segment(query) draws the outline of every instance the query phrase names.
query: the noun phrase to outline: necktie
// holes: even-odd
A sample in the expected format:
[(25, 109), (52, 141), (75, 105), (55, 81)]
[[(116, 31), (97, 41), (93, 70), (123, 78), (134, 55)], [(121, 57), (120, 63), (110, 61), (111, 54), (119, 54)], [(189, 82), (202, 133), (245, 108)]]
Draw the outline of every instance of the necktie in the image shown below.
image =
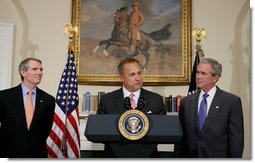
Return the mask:
[(130, 97), (131, 107), (133, 109), (135, 109), (136, 105), (135, 101), (133, 97), (136, 96), (132, 93), (128, 96)]
[(204, 93), (203, 98), (200, 105), (199, 114), (199, 128), (201, 132), (203, 128), (205, 123), (207, 110), (207, 102), (206, 98), (210, 95), (207, 94), (205, 94)]
[(31, 89), (28, 93), (27, 99), (25, 107), (26, 120), (28, 129), (30, 128), (30, 125), (33, 117), (34, 109), (32, 97), (32, 93)]

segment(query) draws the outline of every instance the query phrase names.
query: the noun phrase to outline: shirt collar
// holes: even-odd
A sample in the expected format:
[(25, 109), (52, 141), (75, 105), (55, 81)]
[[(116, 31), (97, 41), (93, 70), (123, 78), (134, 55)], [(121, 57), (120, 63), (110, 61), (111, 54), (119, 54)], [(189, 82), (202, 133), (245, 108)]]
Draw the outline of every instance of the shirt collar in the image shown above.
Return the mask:
[[(215, 85), (207, 94), (210, 96), (208, 97), (214, 97), (215, 94), (217, 89)], [(201, 90), (200, 95), (201, 98), (205, 93), (203, 90)]]
[[(23, 96), (25, 96), (27, 93), (28, 92), (30, 91), (29, 88), (28, 89), (22, 81), (22, 84), (21, 84)], [(36, 93), (36, 87), (32, 89), (32, 92), (35, 96)]]
[(136, 96), (134, 97), (139, 97), (140, 95), (141, 89), (138, 90), (134, 92), (129, 92), (123, 85), (123, 90), (124, 98), (128, 96), (132, 93)]

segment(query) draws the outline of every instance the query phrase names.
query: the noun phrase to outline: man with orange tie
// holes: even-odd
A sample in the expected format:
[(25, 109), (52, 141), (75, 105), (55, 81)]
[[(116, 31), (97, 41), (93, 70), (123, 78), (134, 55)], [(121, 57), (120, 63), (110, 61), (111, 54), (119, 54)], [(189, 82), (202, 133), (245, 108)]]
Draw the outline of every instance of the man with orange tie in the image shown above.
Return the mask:
[(46, 140), (50, 132), (53, 121), (55, 104), (55, 100), (54, 97), (45, 92), (37, 87), (37, 86), (41, 81), (43, 74), (42, 61), (36, 58), (27, 58), (20, 63), (19, 68), (19, 73), (21, 77), (22, 83), (15, 87), (8, 89), (0, 91), (0, 157), (15, 158), (46, 158), (47, 156)]
[[(131, 109), (138, 109), (137, 107), (138, 101), (143, 101), (145, 105), (141, 108), (139, 108), (143, 113), (148, 114), (166, 114), (165, 107), (163, 101), (163, 97), (160, 95), (144, 89), (142, 87), (143, 82), (142, 71), (142, 67), (139, 62), (139, 61), (133, 58), (126, 58), (121, 61), (118, 66), (119, 77), (123, 84), (122, 88), (106, 94), (101, 97), (99, 106), (97, 114), (121, 114), (128, 110), (124, 106), (124, 100), (126, 97), (130, 97)], [(117, 157), (112, 150), (112, 146), (117, 145), (112, 143), (113, 144), (105, 144), (105, 157)], [(156, 143), (153, 147), (154, 149), (150, 157), (157, 157), (157, 147)], [(140, 144), (129, 144), (130, 148), (130, 152), (132, 152), (132, 148), (139, 148)], [(134, 157), (138, 156), (139, 158), (139, 153), (134, 153)]]

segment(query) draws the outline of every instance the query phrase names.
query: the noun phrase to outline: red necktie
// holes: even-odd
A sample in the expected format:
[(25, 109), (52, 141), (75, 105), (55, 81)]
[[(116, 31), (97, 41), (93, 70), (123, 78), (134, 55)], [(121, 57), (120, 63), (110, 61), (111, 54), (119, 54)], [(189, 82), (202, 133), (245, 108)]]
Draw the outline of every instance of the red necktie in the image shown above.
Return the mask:
[(30, 125), (33, 117), (34, 111), (34, 109), (32, 97), (32, 92), (31, 89), (28, 93), (27, 99), (25, 107), (26, 119), (28, 130), (30, 127)]
[(135, 101), (133, 97), (136, 96), (132, 93), (128, 96), (130, 97), (131, 107), (133, 109), (135, 109), (136, 105)]

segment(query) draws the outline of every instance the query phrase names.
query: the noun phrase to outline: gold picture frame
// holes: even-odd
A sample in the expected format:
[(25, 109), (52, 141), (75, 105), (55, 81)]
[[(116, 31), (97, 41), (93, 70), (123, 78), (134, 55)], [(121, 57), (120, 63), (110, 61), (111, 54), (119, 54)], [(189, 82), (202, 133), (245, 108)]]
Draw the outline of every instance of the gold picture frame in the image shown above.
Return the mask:
[[(143, 74), (144, 81), (144, 85), (151, 86), (189, 85), (191, 73), (191, 62), (192, 58), (191, 45), (191, 0), (175, 0), (176, 5), (172, 5), (167, 8), (166, 11), (171, 11), (171, 6), (179, 6), (180, 14), (175, 19), (171, 18), (167, 20), (172, 21), (169, 25), (167, 29), (171, 34), (166, 44), (162, 41), (154, 42), (152, 46), (154, 49), (149, 49), (149, 53), (151, 51), (154, 53), (150, 53), (151, 60), (149, 60), (148, 67)], [(92, 9), (97, 7), (98, 10), (102, 10), (102, 6), (108, 6), (101, 4), (100, 8), (95, 4), (100, 2), (89, 0), (72, 0), (72, 26), (79, 28), (78, 32), (74, 36), (75, 51), (74, 52), (76, 57), (75, 59), (77, 67), (77, 76), (79, 84), (92, 85), (121, 85), (117, 72), (117, 62), (120, 57), (118, 56), (104, 56), (101, 52), (93, 56), (91, 53), (94, 49), (90, 47), (85, 47), (92, 44), (95, 40), (88, 42), (85, 30), (90, 28), (89, 35), (93, 34), (93, 28), (101, 27), (99, 25), (93, 24), (93, 26), (86, 26), (86, 21), (93, 19), (93, 18), (86, 15), (85, 12), (91, 13)], [(103, 21), (96, 12), (94, 19), (96, 18), (98, 22), (108, 22), (111, 21), (111, 14), (107, 15), (107, 20)], [(109, 33), (109, 28), (113, 29), (114, 23), (111, 28), (110, 25), (103, 24), (104, 29), (108, 28), (107, 34), (111, 37), (111, 30)], [(165, 1), (155, 0), (151, 0), (144, 3), (144, 7), (146, 7), (148, 2), (162, 2), (166, 3)], [(143, 59), (141, 59), (145, 64), (145, 60), (141, 54), (137, 56)], [(120, 8), (113, 8), (110, 14), (119, 9)], [(159, 30), (154, 30), (154, 34), (160, 31), (166, 28), (162, 28)], [(99, 33), (103, 31), (97, 29), (95, 33)], [(143, 1), (139, 1), (139, 2), (143, 8)], [(130, 3), (129, 8), (132, 6), (131, 1), (125, 3)], [(88, 7), (87, 10), (82, 8), (83, 6)], [(149, 32), (150, 36), (152, 36), (153, 32)], [(107, 3), (109, 2), (103, 1), (101, 3)], [(103, 59), (103, 61), (99, 62), (99, 59)], [(109, 70), (107, 66), (112, 66)], [(147, 17), (149, 21), (153, 20)], [(157, 5), (160, 6), (167, 6), (165, 5)], [(145, 17), (145, 24), (146, 22), (146, 15)], [(179, 35), (177, 34), (179, 29)], [(102, 65), (106, 63), (108, 65)], [(177, 28), (179, 23), (179, 28)], [(102, 52), (103, 47), (101, 47)], [(114, 62), (115, 57), (116, 61)], [(107, 11), (108, 13), (109, 7)]]

